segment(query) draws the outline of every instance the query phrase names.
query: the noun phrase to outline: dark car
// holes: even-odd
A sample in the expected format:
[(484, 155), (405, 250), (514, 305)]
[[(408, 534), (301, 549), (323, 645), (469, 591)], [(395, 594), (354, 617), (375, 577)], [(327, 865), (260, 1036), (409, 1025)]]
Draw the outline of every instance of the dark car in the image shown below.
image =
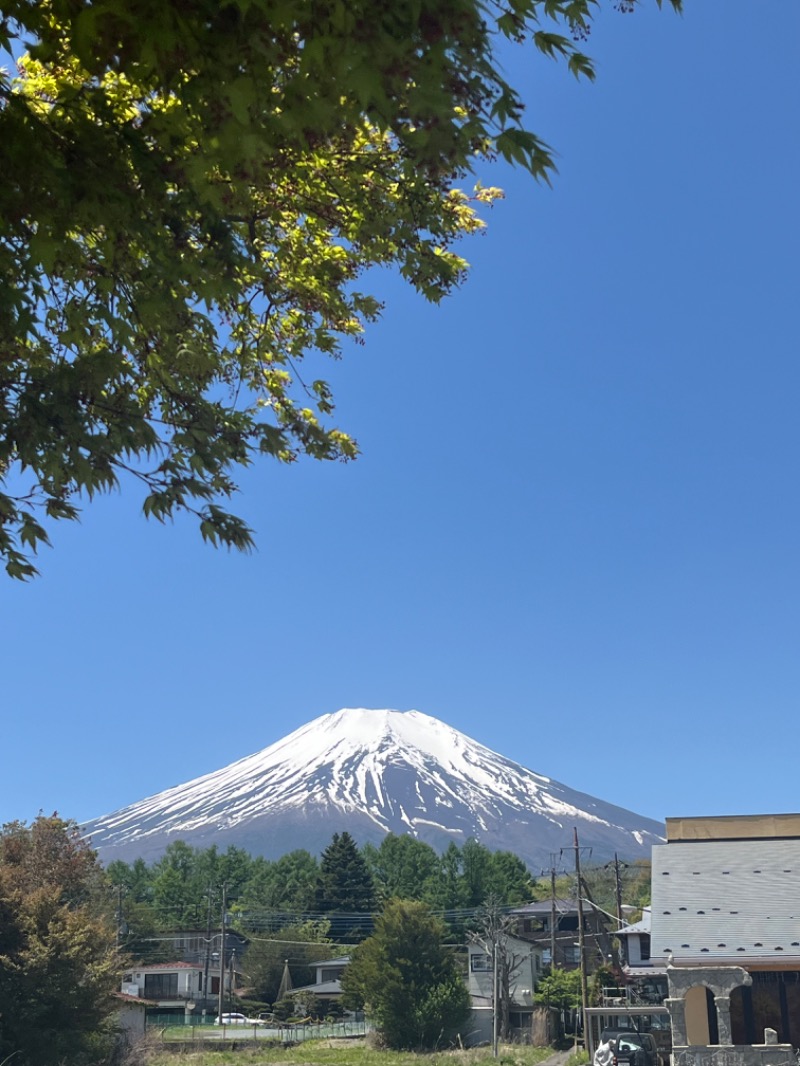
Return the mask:
[(600, 1041), (607, 1044), (611, 1039), (615, 1042), (616, 1048), (614, 1055), (614, 1066), (660, 1066), (657, 1044), (652, 1034), (623, 1029), (604, 1029)]

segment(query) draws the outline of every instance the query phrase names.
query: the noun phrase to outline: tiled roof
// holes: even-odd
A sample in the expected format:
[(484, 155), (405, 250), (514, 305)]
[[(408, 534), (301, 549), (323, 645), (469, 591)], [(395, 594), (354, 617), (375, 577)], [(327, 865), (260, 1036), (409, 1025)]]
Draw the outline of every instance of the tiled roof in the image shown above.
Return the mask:
[(654, 964), (672, 954), (676, 963), (684, 959), (742, 965), (749, 961), (769, 959), (781, 967), (800, 958), (800, 839), (768, 839), (760, 840), (674, 842), (653, 847), (651, 956)]

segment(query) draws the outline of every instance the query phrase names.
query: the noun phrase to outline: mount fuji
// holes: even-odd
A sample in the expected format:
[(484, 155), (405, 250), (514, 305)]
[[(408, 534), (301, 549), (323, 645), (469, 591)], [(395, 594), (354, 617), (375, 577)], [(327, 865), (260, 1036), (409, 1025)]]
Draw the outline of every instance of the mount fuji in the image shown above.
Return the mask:
[(81, 828), (103, 860), (157, 859), (171, 842), (180, 839), (197, 848), (238, 846), (254, 854), (274, 858), (300, 847), (319, 854), (334, 833), (346, 830), (360, 843), (379, 843), (387, 833), (410, 834), (442, 851), (451, 840), (460, 846), (471, 836), (491, 848), (514, 851), (532, 867), (550, 866), (550, 854), (572, 844), (573, 826), (597, 862), (617, 854), (623, 859), (649, 858), (651, 844), (663, 841), (662, 824), (569, 788), (496, 753), (435, 718), (416, 711), (344, 709), (316, 719), (263, 750), (219, 770), (83, 824)]

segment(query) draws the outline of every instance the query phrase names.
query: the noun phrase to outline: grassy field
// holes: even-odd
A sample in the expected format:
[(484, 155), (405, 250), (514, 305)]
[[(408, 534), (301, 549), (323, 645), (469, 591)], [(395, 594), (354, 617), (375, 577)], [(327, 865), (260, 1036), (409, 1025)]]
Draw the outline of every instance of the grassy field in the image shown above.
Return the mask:
[(513, 1045), (501, 1046), (498, 1059), (494, 1059), (489, 1048), (448, 1051), (425, 1054), (382, 1051), (369, 1046), (365, 1041), (322, 1040), (306, 1042), (294, 1047), (260, 1046), (247, 1046), (235, 1049), (212, 1049), (207, 1046), (178, 1051), (152, 1045), (136, 1061), (136, 1066), (242, 1066), (536, 1066), (554, 1053), (553, 1049)]

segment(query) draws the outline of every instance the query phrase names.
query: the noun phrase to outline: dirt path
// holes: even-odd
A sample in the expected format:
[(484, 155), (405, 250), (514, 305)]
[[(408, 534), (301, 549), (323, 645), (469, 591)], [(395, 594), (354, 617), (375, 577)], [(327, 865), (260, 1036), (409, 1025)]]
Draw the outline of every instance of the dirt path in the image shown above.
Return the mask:
[(570, 1048), (566, 1050), (556, 1051), (550, 1056), (541, 1062), (538, 1066), (563, 1066), (566, 1061), (571, 1055), (574, 1049)]

